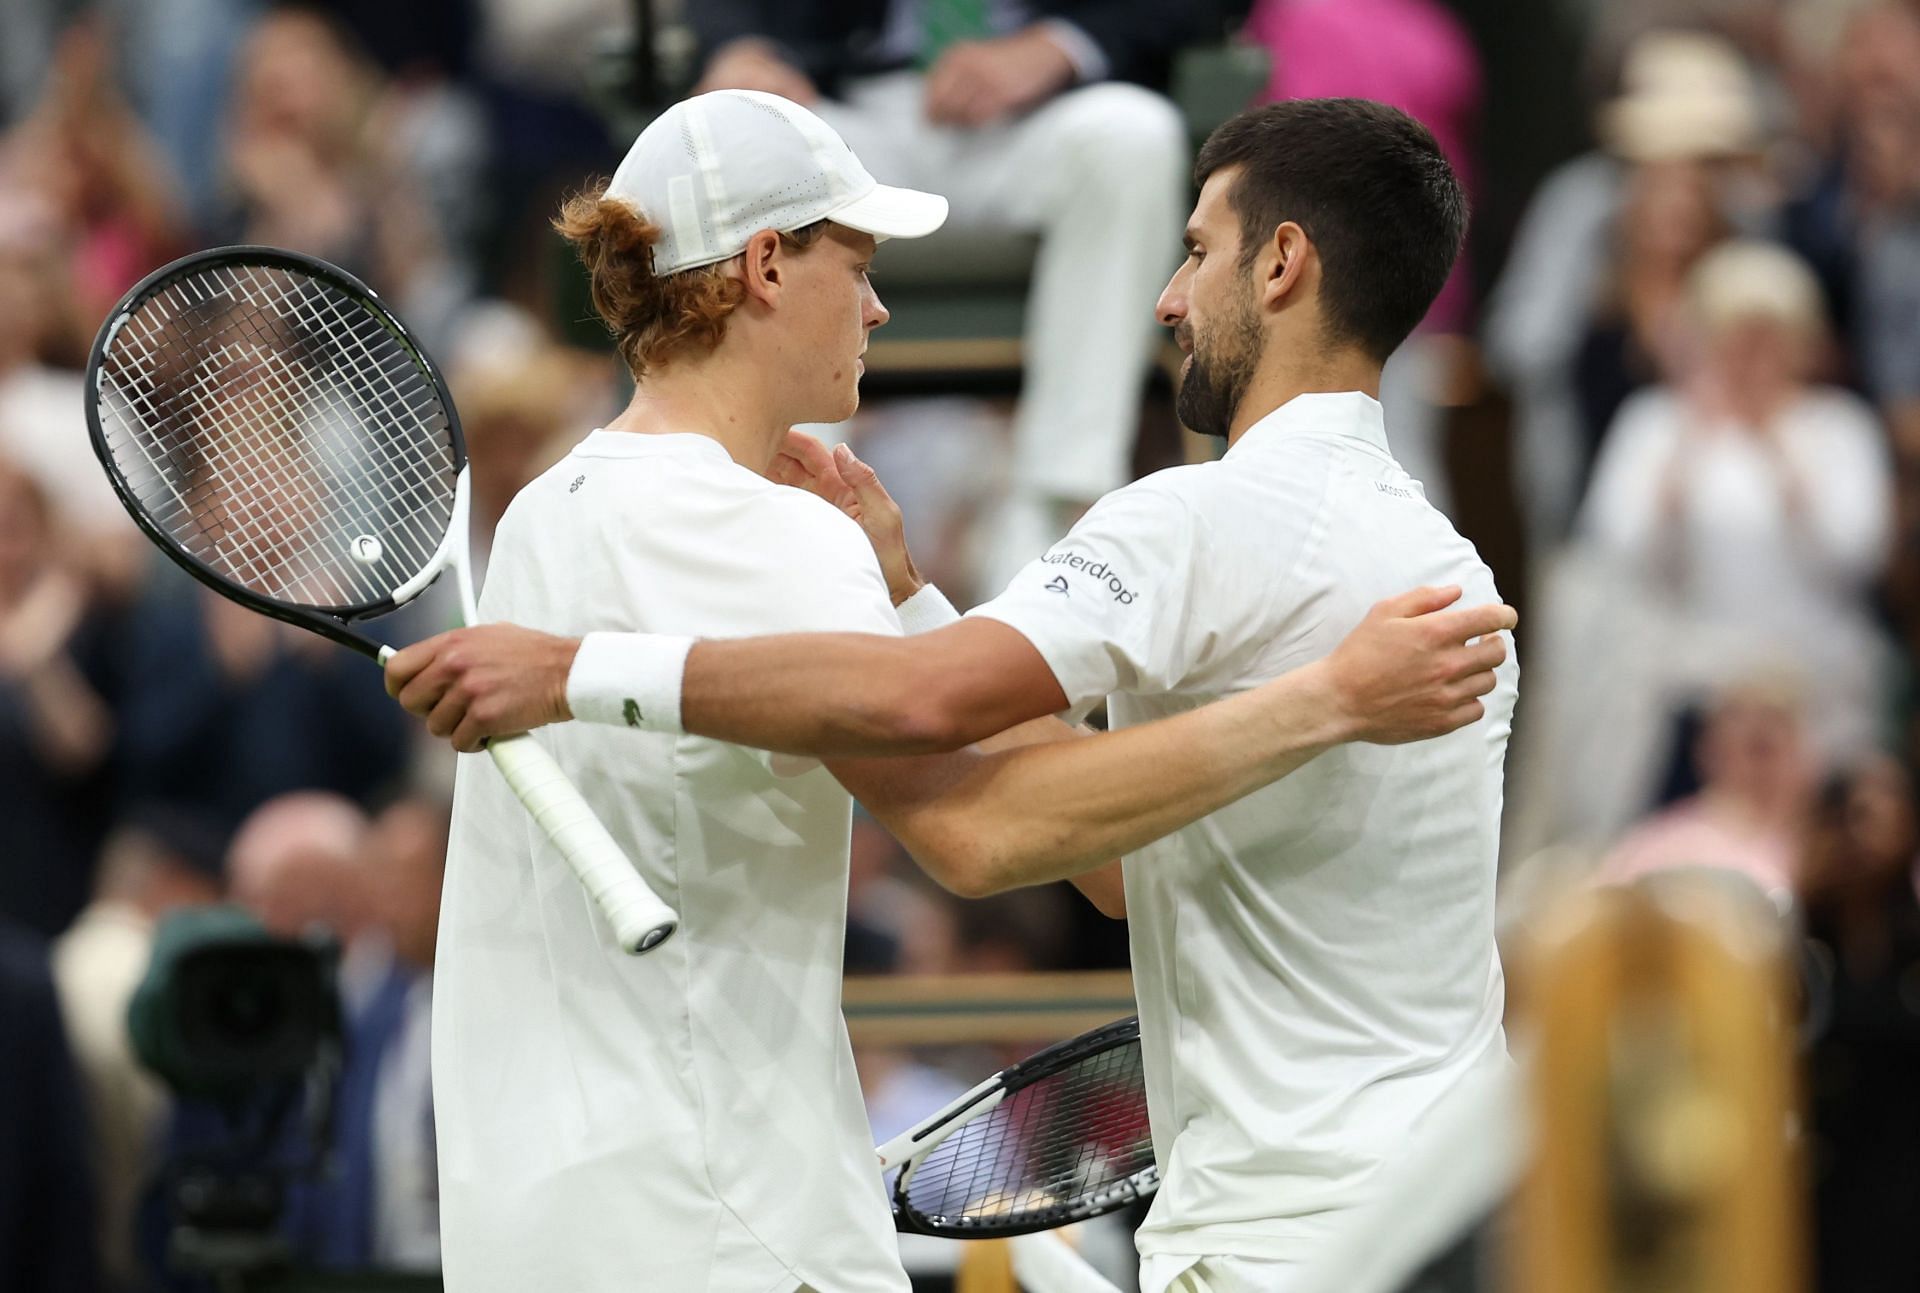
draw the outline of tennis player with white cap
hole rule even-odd
[[[643,958],[627,958],[487,759],[461,760],[437,955],[433,1058],[446,1284],[462,1293],[545,1289],[860,1293],[907,1288],[877,1174],[839,1003],[852,791],[949,886],[972,893],[1075,874],[1098,900],[1117,907],[1117,857],[1271,782],[1345,740],[1408,741],[1453,730],[1477,717],[1506,649],[1492,633],[1514,622],[1505,606],[1439,611],[1458,591],[1421,591],[1376,607],[1344,641],[1242,695],[1124,732],[1084,737],[1051,717],[951,754],[814,763],[674,731],[678,696],[631,695],[618,680],[653,657],[685,656],[684,633],[713,638],[823,630],[894,638],[950,616],[890,536],[900,518],[871,480],[850,492],[820,448],[786,428],[851,415],[866,335],[888,317],[865,274],[879,238],[925,235],[942,220],[942,199],[878,185],[817,117],[772,95],[723,90],[678,104],[649,126],[607,187],[571,199],[555,223],[588,265],[595,302],[638,382],[630,406],[517,496],[496,531],[481,616],[609,643],[610,722],[561,724],[539,735],[682,922],[677,936]],[[542,676],[514,665],[506,680],[444,636],[394,658],[388,682],[414,708],[450,669],[464,681],[434,692],[423,708]],[[1008,625],[998,626],[1025,654],[1030,716],[1068,708],[1042,656]],[[857,738],[824,754],[868,753]],[[847,501],[843,510],[783,478]]]

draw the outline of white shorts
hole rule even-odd
[[[1156,1254],[1143,1260],[1140,1277],[1141,1293],[1283,1293],[1289,1280],[1301,1269],[1297,1262],[1240,1257],[1200,1257],[1172,1254]]]

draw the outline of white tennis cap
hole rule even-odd
[[[813,112],[780,96],[757,91],[723,90],[692,97],[670,107],[641,133],[614,174],[606,195],[628,201],[664,230],[663,240],[654,249],[654,271],[661,275],[721,261],[740,253],[754,233],[767,228],[786,233],[825,218],[879,238],[924,236],[939,228],[948,214],[948,200],[938,195],[878,184],[835,131]]]

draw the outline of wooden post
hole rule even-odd
[[[1575,894],[1550,913],[1515,960],[1523,1027],[1535,1048],[1532,1079],[1536,1158],[1516,1201],[1509,1287],[1517,1293],[1551,1289],[1556,1293],[1801,1293],[1807,1287],[1803,1180],[1797,1142],[1798,1102],[1784,926],[1759,891],[1704,872],[1654,877],[1644,885]]]

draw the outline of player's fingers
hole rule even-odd
[[[433,706],[425,719],[430,734],[442,738],[451,738],[466,717],[469,706],[468,698],[461,689],[454,687],[448,689]]]
[[[805,433],[789,431],[781,452],[783,456],[791,458],[806,478],[805,487],[829,501],[841,506],[847,486],[838,469],[834,458],[825,445],[816,438]]]
[[[454,673],[443,658],[437,658],[409,680],[396,697],[401,706],[410,713],[425,718],[439,702],[453,681]]]
[[[833,458],[827,446],[817,437],[804,432],[789,429],[778,452],[796,458],[811,473],[817,475],[831,474],[833,470]]]
[[[846,482],[856,501],[868,510],[879,509],[896,513],[898,509],[873,468],[856,457],[849,446],[842,444],[834,449],[833,460],[840,477]]]
[[[462,753],[475,753],[485,748],[488,737],[470,715],[455,728],[450,739],[455,750]]]
[[[1444,719],[1445,726],[1442,733],[1457,730],[1480,720],[1485,714],[1485,708],[1482,702],[1476,699],[1464,702],[1448,711]]]
[[[1511,606],[1499,603],[1488,603],[1449,611],[1434,617],[1435,626],[1458,642],[1516,628],[1518,621],[1517,611]]]
[[[391,697],[399,698],[404,688],[434,660],[437,639],[430,639],[402,649],[389,658],[384,668],[385,689]]]
[[[1444,668],[1445,676],[1451,681],[1498,668],[1507,658],[1506,640],[1496,635],[1489,635],[1447,654]]]
[[[1375,604],[1369,614],[1385,618],[1412,618],[1440,610],[1450,605],[1462,595],[1462,589],[1457,586],[1434,587],[1422,586],[1383,600]]]

